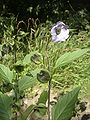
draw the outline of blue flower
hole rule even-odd
[[[63,23],[63,22],[60,21],[58,22],[52,27],[51,32],[52,37],[52,41],[57,42],[65,41],[69,36],[69,31],[68,26]],[[56,32],[60,31],[60,33],[59,34]]]

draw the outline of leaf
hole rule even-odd
[[[34,115],[36,119],[37,118],[41,120],[44,115],[46,115],[47,111],[47,108],[44,104],[40,103],[40,104],[36,106],[34,113],[33,111],[33,117]]]
[[[78,87],[76,88],[70,92],[65,95],[60,99],[59,100],[53,108],[52,115],[52,120],[69,120],[70,119],[72,115],[72,111],[74,110],[76,101],[77,101],[78,94],[80,89],[80,87]]]
[[[66,53],[59,58],[57,60],[55,66],[55,68],[63,66],[73,61],[74,60],[75,60],[83,55],[89,51],[90,51],[90,49],[78,49],[77,51],[69,52]]]
[[[6,95],[0,93],[0,120],[11,120],[11,108],[12,98]]]
[[[34,110],[35,106],[34,105],[30,105],[26,110],[21,117],[18,118],[18,120],[27,120],[27,118],[32,111]]]
[[[37,81],[37,74],[42,70],[38,68],[36,68],[36,69],[31,71],[26,74],[26,76],[25,76],[21,79],[18,81],[20,91],[21,90],[23,90],[33,86]]]
[[[13,76],[13,71],[9,71],[11,70],[7,67],[1,64],[0,65],[0,79],[8,82],[12,82]]]
[[[37,73],[38,73],[42,70],[39,68],[37,68],[31,71],[30,72],[31,75],[37,79]]]
[[[28,76],[24,76],[23,78],[18,81],[19,90],[21,90],[19,91],[27,89],[31,87],[36,83],[36,79],[34,77]]]
[[[47,91],[43,91],[40,96],[38,100],[38,104],[42,103],[45,104],[46,104],[48,97],[48,92]]]

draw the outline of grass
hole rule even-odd
[[[55,78],[58,82],[54,82],[54,84],[56,83],[56,86],[59,87],[60,87],[66,91],[71,88],[72,90],[72,88],[77,86],[80,85],[81,87],[81,91],[80,96],[82,97],[87,96],[85,97],[90,97],[89,87],[88,87],[90,84],[90,80],[89,82],[90,76],[90,70],[89,68],[90,64],[89,60],[90,62],[90,53],[87,53],[87,54],[83,56],[77,60],[71,63],[63,68],[62,68],[58,70],[58,74],[56,74]],[[86,31],[81,31],[77,34],[75,34],[69,39],[71,40],[69,40],[64,43],[62,44],[64,44],[60,51],[62,51],[61,54],[65,53],[63,52],[71,51],[75,50],[79,48],[86,48],[90,46],[89,37],[89,35],[90,33]]]
[[[89,70],[90,62],[90,53],[88,53],[83,56],[64,67],[57,69],[57,71],[53,78],[52,83],[54,85],[52,85],[55,90],[56,87],[56,89],[58,88],[61,92],[65,92],[70,90],[76,87],[77,86],[81,86],[80,98],[81,97],[90,97],[89,87],[90,83],[89,78],[90,80],[90,68]],[[44,36],[42,36],[44,44],[43,44],[41,40],[41,42],[39,50],[39,52],[45,56],[45,58],[48,53],[48,58],[50,61],[50,66],[49,66],[52,71],[53,67],[54,63],[55,65],[55,60],[59,57],[66,52],[71,51],[77,50],[79,48],[84,49],[82,48],[86,48],[90,46],[90,32],[86,31],[80,31],[76,34],[77,33],[73,33],[73,36],[71,31],[70,36],[70,38],[66,41],[62,43],[55,43],[51,42],[50,34],[48,29],[47,29],[44,31]],[[46,50],[47,42],[48,40],[49,42],[47,49]],[[46,66],[43,66],[46,67],[47,69],[47,62],[45,61]],[[48,35],[46,34],[45,33],[48,33]],[[40,40],[40,38],[37,39]],[[42,67],[42,66],[38,66],[41,67]],[[37,49],[38,51],[38,48]],[[43,85],[42,86],[43,88]]]
[[[25,74],[29,71],[36,68],[36,67],[41,68],[48,68],[48,64],[47,59],[49,59],[50,63],[49,62],[50,71],[52,71],[54,65],[57,58],[58,58],[63,54],[66,52],[71,51],[77,50],[79,48],[85,48],[90,47],[90,34],[89,30],[82,30],[78,32],[72,30],[74,29],[71,29],[70,32],[70,36],[68,40],[64,42],[60,43],[53,43],[51,40],[50,30],[52,25],[53,24],[48,22],[44,25],[40,25],[39,28],[34,31],[34,36],[33,38],[33,33],[29,34],[29,36],[22,37],[20,40],[21,41],[17,40],[18,45],[17,56],[17,60],[19,60],[23,59],[26,54],[31,52],[32,51],[37,51],[41,53],[44,57],[44,59],[43,64],[36,65],[32,63],[31,62],[30,66],[26,67],[24,73]],[[57,70],[56,74],[54,75],[52,83],[54,88],[59,88],[60,90],[65,92],[79,85],[81,86],[81,94],[79,94],[83,97],[86,96],[90,96],[89,88],[90,80],[89,82],[90,76],[90,53],[87,53],[87,54],[79,58],[78,60],[74,61],[66,66],[58,69]],[[1,63],[5,64],[11,67],[12,69],[13,63],[13,52],[12,54],[11,51],[8,54],[3,57]],[[22,49],[19,49],[22,45],[23,42],[25,47],[23,52],[22,53],[23,48],[23,46]],[[9,38],[6,38],[2,37],[5,39],[9,39]],[[27,44],[25,44],[25,41],[27,41]],[[23,73],[20,74],[23,75]],[[10,36],[10,40],[11,38]],[[4,40],[6,41],[8,40]],[[27,50],[28,48],[28,52]]]

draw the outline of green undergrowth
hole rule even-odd
[[[16,58],[17,56],[17,61],[22,60],[23,60],[26,55],[29,54],[33,51],[37,51],[42,55],[44,56],[44,65],[40,64],[36,64],[32,62],[27,66],[24,68],[24,71],[20,72],[20,76],[22,76],[37,68],[47,68],[47,64],[48,64],[46,60],[47,54],[50,61],[50,67],[51,71],[54,64],[57,59],[58,58],[66,52],[73,51],[79,49],[87,48],[90,47],[90,31],[89,26],[87,30],[79,30],[77,33],[77,30],[73,28],[74,29],[70,29],[70,36],[68,40],[64,42],[58,43],[54,43],[51,41],[51,37],[50,32],[52,26],[52,22],[47,21],[46,24],[41,24],[37,27],[34,23],[34,28],[32,29],[30,29],[25,32],[21,30],[21,31],[22,32],[18,31],[17,36],[17,41],[16,39],[17,47],[17,51]],[[88,51],[88,53],[84,55],[78,59],[63,67],[61,67],[57,69],[55,74],[54,74],[52,82],[54,88],[57,88],[64,92],[69,90],[70,89],[74,88],[79,85],[81,86],[81,96],[87,96],[90,94],[88,88],[89,90],[88,86],[90,82],[90,54]],[[3,36],[1,40],[1,49],[2,47],[1,53],[2,51],[4,55],[2,57],[0,63],[5,64],[3,65],[9,66],[12,70],[14,66],[14,49],[12,49],[14,43],[13,42],[13,38],[15,38],[14,30],[14,26],[13,22],[9,25],[11,26],[6,26],[6,30],[3,30]],[[8,47],[10,47],[10,50],[8,50]],[[6,49],[5,46],[4,46],[6,43]],[[10,32],[9,33],[9,34],[6,33]]]

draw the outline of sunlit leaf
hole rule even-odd
[[[30,88],[35,85],[36,81],[37,80],[33,77],[29,76],[24,76],[23,78],[18,81],[19,90],[24,90]]]
[[[11,98],[8,96],[0,93],[0,120],[11,120],[12,115],[11,112],[11,108],[12,98]]]
[[[7,67],[1,64],[0,65],[0,80],[3,80],[8,82],[12,82],[13,76],[13,71],[9,71],[11,70]]]
[[[74,110],[76,101],[77,101],[78,94],[80,89],[78,86],[77,88],[76,88],[62,97],[61,97],[53,108],[52,113],[52,120],[69,120],[70,119],[72,115],[72,111]]]
[[[43,91],[40,96],[38,100],[38,104],[41,103],[46,104],[48,97],[48,92],[47,91]]]
[[[79,49],[77,50],[72,52],[68,52],[64,54],[59,58],[57,60],[55,66],[55,68],[63,66],[73,61],[74,60],[75,60],[83,55],[89,51],[90,51],[90,49]]]

